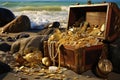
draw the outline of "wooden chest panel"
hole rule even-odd
[[[90,69],[94,66],[92,65],[95,65],[99,59],[100,56],[102,51],[102,45],[96,45],[98,46],[87,47],[76,49],[74,47],[68,46],[62,46],[60,49],[61,52],[60,57],[60,61],[62,66],[68,67],[68,68],[73,70],[74,71],[78,73],[81,73]]]

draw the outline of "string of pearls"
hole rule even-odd
[[[53,61],[53,65],[55,65],[55,59],[58,55],[57,51],[56,53],[56,48],[55,47],[56,41],[50,41],[49,43],[48,41],[48,46],[49,56],[52,61]]]

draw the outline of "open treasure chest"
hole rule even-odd
[[[53,35],[49,42],[53,40],[53,41],[56,41],[57,46],[53,45],[58,48],[57,49],[53,51],[59,52],[57,60],[59,65],[66,67],[78,73],[80,73],[84,72],[93,68],[93,66],[97,64],[103,50],[103,44],[104,46],[103,40],[110,42],[114,41],[119,35],[120,31],[120,11],[116,4],[114,3],[102,3],[100,4],[81,5],[74,5],[69,7],[69,15],[68,24],[67,28],[68,28],[66,32],[62,32],[61,34],[58,30],[54,35],[54,39],[53,39]],[[49,46],[46,48],[45,46],[45,51],[47,55],[49,52],[47,49]]]
[[[115,3],[102,3],[100,4],[83,5],[80,5],[70,6],[69,12],[68,27],[68,28],[72,27],[75,23],[79,21],[80,22],[84,20],[88,22],[89,22],[90,25],[100,25],[105,24],[105,29],[103,37],[105,40],[112,41],[119,36],[120,30],[120,10]],[[76,26],[74,27],[78,27],[80,26]]]

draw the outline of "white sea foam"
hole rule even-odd
[[[66,11],[17,11],[13,13],[17,16],[23,15],[27,15],[29,18],[31,22],[31,29],[43,29],[45,26],[46,25],[53,22],[57,21],[60,22],[61,26],[61,27],[65,27],[66,22],[67,24],[68,16],[68,12]]]

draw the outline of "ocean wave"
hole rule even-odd
[[[44,11],[42,10],[49,11],[59,11],[68,10],[68,7],[66,6],[25,6],[23,7],[19,7],[11,8],[12,11]]]
[[[61,23],[61,27],[65,25],[63,24],[66,24],[68,19],[68,14],[67,16],[68,12],[66,11],[14,11],[16,12],[12,12],[14,13],[16,17],[22,15],[27,15],[29,18],[31,22],[31,28],[34,29],[41,29],[45,26],[44,25],[57,21]]]
[[[25,2],[21,1],[17,2],[18,1],[14,2],[7,1],[5,2],[0,2],[0,6],[3,7],[8,8],[14,11],[22,11],[26,10],[33,11],[40,11],[44,10],[49,11],[56,11],[67,10],[68,4],[67,2],[66,4],[62,2],[47,2],[43,1],[35,2]]]

